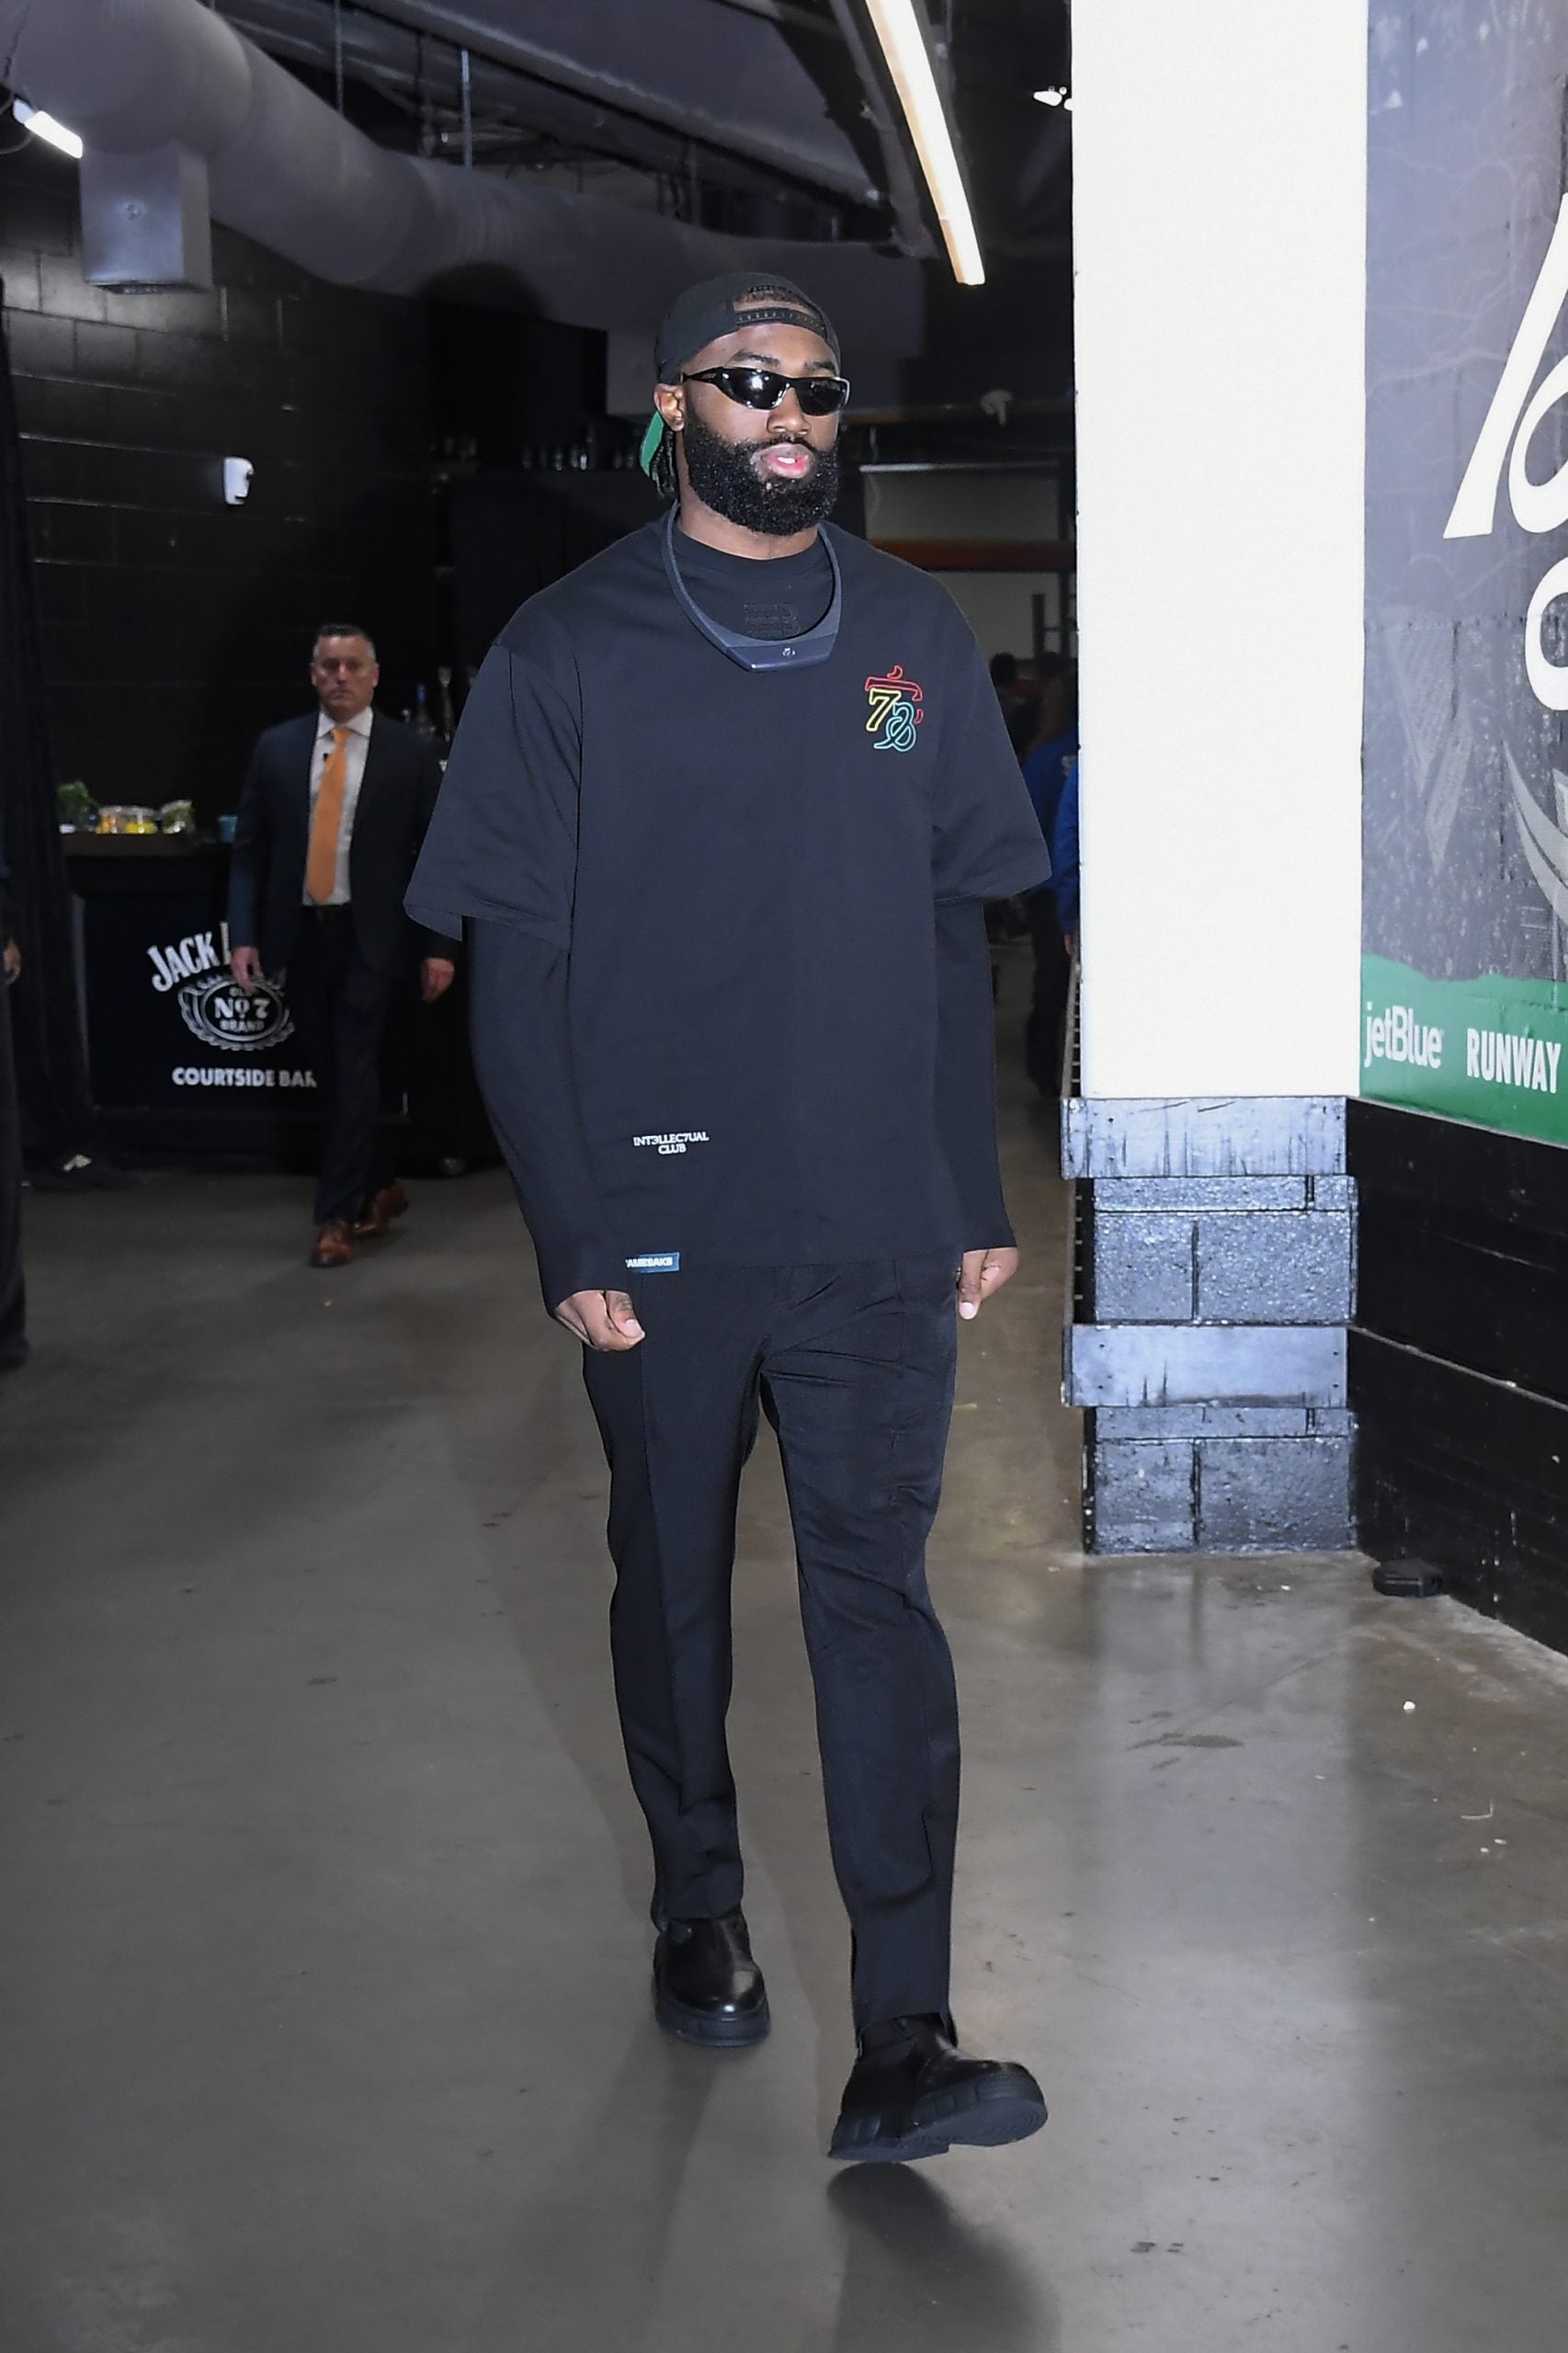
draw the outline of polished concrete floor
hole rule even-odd
[[[1042,1115],[1014,1096],[1005,1117],[1027,1272],[970,1332],[934,1577],[957,1650],[968,1732],[956,2005],[968,2039],[1038,2067],[1053,2120],[1023,2148],[836,2174],[821,2154],[849,2052],[843,1925],[829,1876],[778,1477],[761,1451],[745,1492],[734,1730],[753,1866],[749,1910],[773,1988],[774,2038],[753,2053],[707,2055],[662,2040],[645,2006],[647,1865],[619,1762],[603,1655],[602,1473],[570,1343],[543,1321],[508,1191],[495,1175],[424,1187],[396,1237],[339,1278],[307,1272],[302,1189],[276,1178],[156,1175],[125,1196],[29,1202],[35,1361],[0,1385],[0,2344],[6,2353],[1558,2353],[1568,2215],[1568,1665],[1449,1605],[1381,1603],[1354,1561],[1085,1563],[1074,1549],[1075,1427],[1055,1399],[1062,1215]]]

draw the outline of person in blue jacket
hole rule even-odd
[[[1053,870],[1046,887],[1054,900],[1056,912],[1070,959],[1076,953],[1079,922],[1079,756],[1075,752],[1066,764],[1053,824],[1048,837]]]
[[[1069,767],[1075,764],[1078,746],[1074,672],[1061,656],[1041,656],[1042,666],[1048,665],[1035,739],[1023,762],[1024,780],[1038,821],[1052,855],[1053,875],[1029,899],[1030,927],[1034,951],[1034,987],[1026,1033],[1026,1066],[1034,1084],[1049,1097],[1057,1095],[1061,1085],[1064,1025],[1069,988],[1070,961],[1055,873],[1056,834]],[[1074,856],[1074,931],[1076,926]]]

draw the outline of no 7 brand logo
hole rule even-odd
[[[1530,389],[1568,295],[1568,196],[1564,197],[1547,252],[1444,529],[1445,539],[1489,536],[1494,530],[1497,495],[1506,463],[1510,506],[1519,526],[1532,534],[1546,533],[1568,523],[1568,463],[1542,483],[1531,483],[1526,471],[1529,446],[1539,425],[1568,390],[1568,357],[1556,362],[1532,394]],[[1540,701],[1551,710],[1568,710],[1568,667],[1548,660],[1541,642],[1541,621],[1548,606],[1568,592],[1568,558],[1551,566],[1529,601],[1525,631],[1525,663],[1530,685]]]

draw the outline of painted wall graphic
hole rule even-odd
[[[1563,124],[1568,94],[1568,13],[1554,0],[1424,0],[1424,5],[1371,8],[1369,227],[1368,600],[1362,1084],[1368,1097],[1568,1144],[1568,222]],[[1310,725],[1310,653],[1304,667],[1303,720]]]

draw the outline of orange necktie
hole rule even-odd
[[[306,872],[306,893],[317,904],[327,903],[335,889],[338,850],[347,779],[347,743],[350,731],[344,726],[332,729],[333,744],[321,777],[311,829]]]

